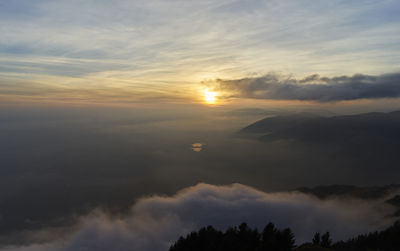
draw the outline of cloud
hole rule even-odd
[[[79,224],[74,227],[73,234],[60,238],[59,233],[51,231],[40,233],[41,239],[54,239],[54,241],[33,243],[26,246],[3,247],[2,251],[23,251],[42,250],[46,251],[93,250],[137,250],[148,251],[166,250],[180,235],[184,235],[203,226],[211,224],[220,229],[247,221],[251,226],[262,228],[267,222],[272,221],[280,228],[291,227],[295,233],[299,242],[309,240],[315,231],[330,231],[335,239],[346,238],[359,233],[383,228],[390,224],[393,219],[384,216],[392,213],[393,208],[386,206],[380,201],[345,200],[333,199],[322,201],[312,196],[296,192],[274,193],[266,193],[244,185],[236,184],[225,186],[218,186],[206,184],[199,184],[180,191],[175,196],[153,196],[141,199],[136,202],[128,215],[121,217],[107,215],[98,210],[82,218]]]
[[[265,69],[279,71],[287,69],[300,75],[315,71],[330,74],[351,74],[355,72],[390,72],[398,69],[398,60],[400,53],[398,32],[399,20],[397,15],[400,5],[397,1],[345,1],[341,2],[319,1],[311,6],[307,1],[234,1],[230,0],[216,1],[128,1],[124,0],[102,1],[84,1],[80,0],[58,1],[41,0],[33,1],[0,1],[0,78],[12,77],[21,80],[28,79],[39,82],[44,82],[43,78],[58,77],[47,82],[55,88],[59,85],[106,89],[110,86],[120,89],[133,88],[156,93],[161,89],[173,96],[178,90],[191,97],[197,90],[193,86],[203,79],[224,78],[240,78],[252,72],[264,74]]]
[[[214,82],[204,83],[218,90],[232,92],[234,97],[277,100],[293,100],[316,101],[321,102],[351,100],[364,99],[395,98],[400,97],[400,73],[388,74],[373,76],[359,74],[351,76],[326,77],[322,77],[317,74],[311,75],[301,79],[296,79],[286,76],[271,73],[262,77],[231,80],[218,79]]]

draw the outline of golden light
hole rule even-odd
[[[204,97],[205,101],[209,104],[214,104],[216,102],[216,98],[217,94],[216,92],[212,92],[212,91],[205,90],[204,93]]]

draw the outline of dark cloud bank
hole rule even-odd
[[[300,79],[295,79],[291,77],[271,73],[262,77],[254,78],[246,78],[234,80],[229,80],[217,79],[214,84],[208,83],[218,90],[229,91],[233,91],[235,97],[278,100],[296,100],[324,102],[363,99],[395,98],[400,96],[400,73],[388,74],[374,76],[358,74],[353,76],[323,77],[316,74]]]
[[[132,207],[129,214],[119,218],[113,218],[99,211],[93,213],[81,218],[80,222],[69,235],[60,237],[59,233],[52,230],[43,230],[36,236],[47,236],[47,242],[35,243],[33,236],[32,243],[25,246],[8,246],[0,249],[4,251],[30,251],[34,250],[51,251],[60,250],[64,251],[75,250],[128,250],[157,251],[166,250],[178,237],[205,225],[211,224],[220,229],[246,221],[252,226],[261,228],[267,221],[274,221],[278,227],[291,227],[298,238],[299,242],[309,240],[315,231],[324,231],[329,230],[336,239],[346,238],[359,233],[383,228],[387,226],[393,221],[393,217],[386,217],[394,212],[394,208],[381,202],[388,198],[384,197],[374,200],[349,199],[330,198],[322,201],[311,195],[298,192],[268,193],[240,184],[235,184],[227,186],[219,186],[204,184],[199,184],[180,191],[175,195],[166,197],[160,196],[152,196],[138,200]]]

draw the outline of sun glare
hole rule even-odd
[[[210,104],[214,104],[216,102],[216,98],[217,94],[216,92],[212,92],[212,91],[205,90],[204,93],[204,98],[206,102],[206,103]]]

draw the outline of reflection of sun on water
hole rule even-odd
[[[196,152],[198,152],[202,151],[203,145],[202,143],[193,143],[192,146],[192,150]]]
[[[216,98],[217,94],[216,92],[212,92],[212,91],[205,90],[204,93],[204,97],[205,101],[209,104],[214,104],[216,102]]]

